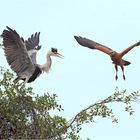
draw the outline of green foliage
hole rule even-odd
[[[2,67],[0,71],[1,72],[0,79],[0,118],[0,139],[6,139],[10,138],[17,139],[35,139],[58,140],[63,140],[67,139],[74,140],[81,140],[79,133],[82,128],[82,124],[87,123],[91,123],[95,121],[96,117],[111,118],[112,122],[118,122],[118,121],[114,114],[112,109],[108,107],[108,103],[116,102],[125,103],[125,109],[131,116],[134,112],[131,106],[131,102],[139,102],[139,96],[140,96],[138,92],[131,93],[130,95],[126,95],[126,90],[122,91],[119,91],[116,89],[115,93],[103,100],[97,101],[99,102],[94,103],[81,111],[69,121],[61,116],[55,115],[64,110],[60,104],[58,104],[57,98],[58,98],[56,94],[52,94],[46,93],[42,96],[34,94],[31,87],[26,88],[25,86],[18,86],[12,82],[14,75],[8,70],[5,71]]]
[[[10,80],[13,78],[13,74],[12,74],[8,71],[9,70],[5,71],[1,68],[1,74],[3,75],[3,79],[0,82],[0,115],[1,113],[0,120],[0,132],[0,139],[6,139],[10,137],[17,139],[46,139],[52,137],[52,135],[56,134],[60,127],[64,127],[67,124],[66,119],[58,116],[51,116],[49,111],[52,110],[63,111],[62,107],[58,104],[56,100],[57,96],[54,94],[50,95],[49,93],[45,94],[42,96],[38,96],[38,95],[34,97],[32,96],[33,94],[32,89],[31,87],[27,88],[24,87],[26,86],[18,87]],[[62,138],[62,136],[57,136],[57,138]]]

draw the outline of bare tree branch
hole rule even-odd
[[[84,112],[86,112],[92,108],[93,108],[99,105],[105,105],[109,103],[116,102],[118,102],[126,104],[126,106],[131,102],[135,102],[140,103],[140,99],[139,98],[140,94],[137,92],[131,93],[130,95],[126,96],[125,94],[126,90],[125,90],[121,92],[120,93],[117,89],[116,92],[112,95],[103,100],[100,100],[95,103],[90,105],[87,107],[83,109],[78,113],[70,120],[68,125],[66,126],[68,127],[62,128],[60,129],[59,133],[64,133],[68,131],[68,129],[72,127],[74,123],[77,123],[80,115]],[[135,111],[131,110],[133,108],[130,108],[130,111],[129,109],[125,111],[128,111],[130,114],[134,112]],[[54,137],[58,134],[51,136]],[[99,116],[97,115],[99,114],[95,115],[95,116]],[[114,118],[114,115],[113,116]]]

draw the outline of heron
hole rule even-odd
[[[85,47],[87,47],[91,49],[96,49],[100,51],[105,53],[106,54],[110,56],[110,57],[113,62],[112,62],[115,66],[116,73],[115,78],[117,81],[118,77],[118,66],[120,66],[122,70],[123,76],[124,81],[126,79],[125,77],[124,70],[124,66],[127,66],[131,64],[130,62],[122,59],[122,57],[126,54],[132,49],[135,47],[139,46],[140,45],[140,41],[128,47],[120,53],[117,52],[106,46],[96,42],[92,40],[88,39],[84,37],[78,36],[74,36],[74,37],[79,44]]]
[[[46,63],[45,63],[42,65],[37,64],[36,61],[36,55],[38,51],[41,47],[41,45],[39,45],[39,41],[40,31],[38,34],[37,32],[33,35],[31,35],[31,37],[24,41],[24,39],[14,30],[7,26],[7,29],[4,29],[2,35],[1,35],[3,39],[4,51],[7,61],[13,71],[16,73],[17,77],[14,81],[14,83],[16,83],[20,80],[23,80],[23,84],[33,82],[38,76],[44,72],[48,73],[51,67],[52,61],[51,56],[60,57],[58,58],[63,58],[63,55],[59,54],[57,48],[51,48],[50,52],[49,50],[46,56]]]

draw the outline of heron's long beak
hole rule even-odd
[[[56,56],[62,59],[64,59],[64,56],[58,53],[57,52]]]

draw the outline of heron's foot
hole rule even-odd
[[[123,75],[123,79],[126,80],[125,75]]]
[[[23,81],[22,83],[17,82],[16,84],[15,82],[15,86],[17,89],[20,88],[25,85]]]
[[[115,77],[116,81],[118,78],[117,74]]]
[[[17,85],[21,88],[25,86],[25,82],[23,82]]]

